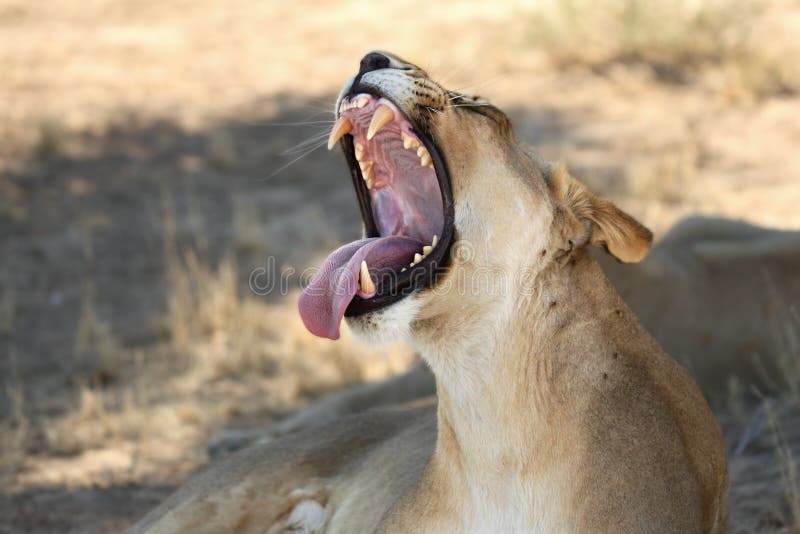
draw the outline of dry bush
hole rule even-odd
[[[383,350],[364,346],[354,341],[345,328],[340,342],[318,339],[308,333],[300,320],[294,305],[297,295],[290,295],[285,303],[269,305],[252,296],[242,296],[238,288],[235,261],[224,259],[216,269],[211,269],[190,251],[180,261],[170,260],[170,287],[168,327],[172,335],[172,351],[188,359],[193,372],[203,374],[205,380],[232,379],[243,376],[272,377],[291,384],[292,396],[315,394],[346,384],[383,377],[404,368],[410,361],[410,351],[398,345],[385,350],[385,355],[375,355]]]
[[[89,280],[83,284],[81,313],[78,324],[73,351],[76,374],[74,378],[80,382],[85,381],[94,386],[103,387],[116,380],[118,373],[126,358],[124,351],[112,332],[111,325],[106,321],[99,318],[95,308],[94,286]]]
[[[24,391],[17,370],[17,363],[18,357],[16,351],[13,347],[9,349],[8,357],[11,365],[11,372],[4,384],[6,398],[9,404],[9,416],[6,420],[0,421],[0,486],[4,486],[15,473],[25,454],[25,443],[29,436],[30,426],[30,421],[26,413]]]
[[[306,331],[296,311],[296,293],[277,303],[268,304],[240,290],[234,260],[224,259],[214,268],[193,249],[178,254],[173,246],[167,246],[168,309],[162,325],[170,340],[138,350],[122,348],[106,323],[97,318],[90,290],[86,290],[75,350],[80,372],[75,375],[74,401],[66,413],[40,422],[47,454],[16,455],[13,460],[23,461],[15,482],[20,486],[65,485],[72,487],[116,484],[145,480],[179,480],[207,460],[205,445],[215,431],[233,421],[259,420],[259,424],[297,409],[322,393],[356,382],[381,379],[407,369],[413,360],[412,352],[401,344],[379,349],[358,344],[344,327],[339,342],[316,338]],[[108,373],[115,380],[102,380]]]
[[[785,515],[787,515],[785,522],[789,532],[800,533],[800,473],[796,456],[792,449],[792,445],[788,440],[778,416],[770,401],[765,400],[764,404],[774,444],[775,455],[779,470],[787,509]],[[795,398],[795,406],[798,403]]]
[[[16,296],[11,271],[7,264],[4,269],[0,270],[0,338],[13,334],[15,328],[16,312]]]
[[[797,93],[800,88],[800,70],[795,57],[785,57],[784,51],[776,51],[763,37],[757,24],[766,4],[758,0],[713,0],[705,2],[689,0],[611,0],[604,2],[592,2],[588,0],[545,0],[532,12],[529,32],[531,40],[559,65],[581,65],[601,69],[613,63],[638,63],[651,66],[657,77],[671,81],[685,81],[706,67],[716,67],[721,71],[726,91],[733,96],[749,95],[761,98],[770,96]]]

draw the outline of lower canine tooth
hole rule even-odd
[[[373,293],[376,289],[374,283],[371,279],[366,261],[362,260],[360,268],[360,275],[359,282],[361,289],[364,293]]]

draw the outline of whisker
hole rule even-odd
[[[309,155],[313,152],[326,144],[326,140],[324,140],[319,142],[315,145],[310,148],[305,152],[301,154],[287,163],[283,165],[273,172],[264,178],[264,180],[268,180],[272,178],[292,165],[301,159]]]
[[[449,107],[454,108],[467,108],[474,107],[472,108],[479,107],[487,107],[491,105],[487,103],[464,103],[462,104],[450,104]]]
[[[507,77],[507,74],[498,74],[494,76],[484,80],[479,83],[469,84],[457,88],[451,92],[460,92],[468,89],[472,91],[476,91],[500,80]]]
[[[304,150],[308,147],[317,143],[326,141],[330,134],[326,131],[323,131],[308,138],[284,150],[280,155],[292,155]]]
[[[336,121],[332,119],[330,120],[304,121],[293,122],[277,123],[271,123],[269,122],[261,123],[261,125],[266,126],[287,127],[304,126],[309,125],[328,124],[332,124]]]
[[[273,122],[257,120],[245,120],[244,123],[251,126],[301,126],[319,124],[331,124],[335,122],[335,118],[320,120],[310,120],[321,115],[328,115],[333,117],[335,115],[330,109],[325,111],[318,111],[306,116],[303,120],[299,121],[281,122]]]

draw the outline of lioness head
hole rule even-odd
[[[337,120],[331,132],[329,148],[340,141],[351,172],[363,220],[364,238],[339,248],[331,254],[301,296],[299,306],[304,323],[316,335],[337,339],[343,315],[355,332],[374,340],[386,340],[402,335],[411,341],[447,324],[449,335],[468,334],[470,325],[491,316],[515,313],[521,301],[533,297],[537,280],[546,273],[567,268],[588,242],[603,247],[622,262],[639,262],[650,248],[651,232],[611,203],[590,193],[561,166],[552,165],[530,155],[515,139],[507,116],[482,98],[449,91],[430,79],[422,69],[386,52],[371,52],[362,59],[358,74],[345,84],[336,105]]]

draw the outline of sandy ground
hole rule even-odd
[[[359,231],[358,214],[341,155],[320,149],[304,154],[328,127],[334,96],[368,49],[385,48],[421,64],[452,89],[485,95],[512,116],[518,135],[548,159],[564,159],[576,175],[641,219],[659,235],[687,213],[716,214],[778,228],[800,229],[800,72],[800,6],[795,2],[746,3],[756,8],[711,34],[710,41],[737,38],[734,48],[708,52],[693,39],[615,43],[607,33],[582,33],[593,11],[572,19],[553,7],[543,19],[535,6],[459,5],[403,1],[378,7],[358,2],[184,2],[110,1],[37,3],[0,0],[0,430],[0,532],[104,532],[122,529],[208,460],[206,444],[219,430],[261,427],[344,385],[386,377],[408,368],[413,356],[402,345],[379,351],[361,346],[347,336],[337,344],[313,339],[301,327],[294,308],[300,272]],[[754,405],[732,401],[718,413],[728,438],[733,486],[732,532],[792,532],[800,523],[796,463],[800,442],[797,391]],[[251,273],[294,268],[285,290],[258,296],[248,288]],[[715,21],[742,2],[721,2]],[[695,25],[683,32],[704,35]]]

